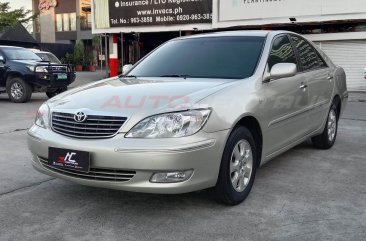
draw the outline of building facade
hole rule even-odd
[[[78,40],[86,42],[92,39],[91,24],[91,0],[33,0],[33,10],[39,12],[39,15],[34,23],[34,37],[41,43],[55,43],[74,44]]]
[[[133,33],[137,36],[138,50],[134,52],[134,56],[141,57],[140,52],[145,54],[154,47],[158,46],[161,42],[153,40],[169,32],[171,37],[199,32],[230,30],[262,29],[269,30],[287,30],[296,32],[304,35],[309,39],[315,42],[324,52],[328,54],[335,64],[343,67],[347,74],[348,87],[352,90],[366,90],[365,70],[366,66],[366,0],[360,0],[255,0],[204,0],[200,1],[188,0],[155,0],[151,1],[139,0],[92,0],[92,28],[94,33],[107,33],[114,35],[122,33],[129,34]],[[125,45],[121,50],[128,49],[136,50]],[[121,47],[125,41],[120,37]],[[144,49],[148,42],[149,47],[148,51]],[[144,40],[143,36],[148,34],[149,38]]]

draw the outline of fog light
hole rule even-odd
[[[150,181],[150,182],[155,183],[173,183],[182,182],[187,180],[192,176],[193,170],[187,170],[185,171],[180,171],[166,172],[154,173],[151,178]]]

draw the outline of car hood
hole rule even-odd
[[[236,82],[232,80],[212,79],[152,78],[117,78],[117,77],[100,81],[84,86],[76,88],[59,95],[48,101],[51,111],[63,111],[72,112],[83,111],[87,113],[97,113],[122,116],[129,118],[133,116],[139,119],[158,113],[182,110],[194,108],[203,108],[195,105],[198,101],[219,90]]]
[[[45,62],[33,60],[12,60],[13,62],[23,64],[32,65],[43,64],[47,64],[50,62]]]

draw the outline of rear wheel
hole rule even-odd
[[[327,149],[331,148],[334,144],[336,139],[338,127],[338,117],[337,108],[333,103],[328,114],[327,121],[324,130],[320,135],[316,136],[311,139],[314,146],[315,147],[321,149]]]
[[[6,90],[11,101],[15,103],[21,103],[28,102],[30,99],[32,94],[32,90],[31,86],[22,79],[20,78],[16,77],[14,78],[8,79],[7,83],[6,84]]]
[[[228,205],[235,205],[240,203],[246,199],[250,192],[254,181],[258,162],[257,158],[258,158],[254,139],[250,131],[245,127],[237,127],[232,133],[227,141],[221,163],[219,177],[215,189],[215,194],[218,200]]]
[[[48,98],[52,98],[57,95],[67,90],[67,87],[63,87],[65,88],[61,88],[51,91],[46,91],[46,94]]]

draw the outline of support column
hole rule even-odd
[[[118,61],[118,43],[117,45],[118,40],[118,36],[117,34],[113,34],[109,40],[110,41],[109,48],[110,48],[109,53],[109,61],[110,73],[110,77],[113,77],[118,75],[119,64]]]

